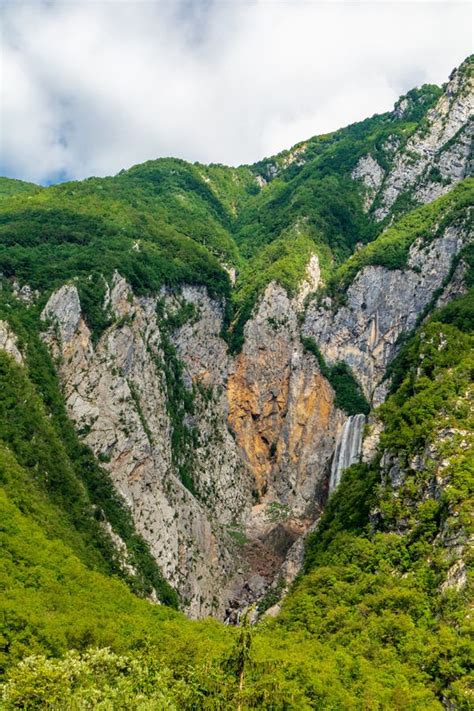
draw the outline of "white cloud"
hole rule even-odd
[[[471,50],[470,4],[454,2],[293,2],[202,0],[163,2],[133,2],[72,0],[68,2],[3,2],[3,25],[1,57],[0,172],[33,181],[114,173],[122,168],[157,156],[172,155],[192,160],[236,164],[255,161],[317,133],[326,132],[390,108],[401,93],[424,82],[442,83],[450,72]]]

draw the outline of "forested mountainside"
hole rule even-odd
[[[442,87],[424,86],[399,99],[393,111],[310,140],[252,166],[199,165],[169,158],[147,162],[110,177],[43,187],[0,178],[0,471],[2,491],[2,704],[4,708],[335,709],[470,709],[473,705],[470,634],[473,450],[472,445],[473,297],[472,58],[467,59]]]

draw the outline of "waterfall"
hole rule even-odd
[[[332,493],[337,487],[340,481],[343,471],[351,465],[360,461],[361,452],[363,427],[365,423],[365,414],[358,414],[349,417],[344,424],[342,431],[337,443],[332,463],[329,486],[329,493]]]

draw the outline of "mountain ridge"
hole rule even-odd
[[[462,620],[469,598],[472,414],[469,402],[471,349],[473,160],[466,143],[472,132],[472,58],[467,59],[441,91],[427,85],[400,98],[394,111],[309,141],[249,168],[193,165],[173,159],[146,162],[114,176],[46,188],[0,181],[0,375],[2,379],[1,467],[6,527],[8,609],[3,664],[9,676],[3,692],[6,708],[84,703],[100,698],[118,708],[147,703],[182,708],[469,708],[467,629]],[[329,494],[331,467],[350,416],[360,417],[340,484]],[[242,626],[237,631],[210,621],[194,622],[136,597],[180,607],[195,619],[210,615]],[[51,566],[28,541],[28,534],[53,555]],[[103,665],[103,678],[93,682],[90,665]],[[74,610],[74,599],[85,613],[84,625]],[[63,680],[77,666],[77,683]],[[41,656],[21,662],[29,648]],[[104,630],[94,623],[104,607]],[[92,646],[111,647],[109,652],[87,652]],[[252,632],[244,620],[260,618]],[[69,600],[61,592],[61,580],[66,580]],[[77,579],[93,601],[78,592]]]

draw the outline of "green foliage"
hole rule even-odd
[[[277,502],[272,502],[266,507],[265,516],[266,520],[271,523],[278,523],[284,521],[288,518],[290,514],[290,510],[288,506],[284,504]]]
[[[393,373],[394,380],[398,389],[382,407],[382,412],[387,423],[382,438],[383,446],[408,456],[420,450],[425,444],[428,433],[435,431],[440,412],[452,410],[458,426],[467,426],[471,424],[468,410],[456,407],[459,398],[466,390],[469,384],[472,365],[472,335],[463,333],[450,324],[440,324],[435,321],[423,327],[418,335],[408,344]]]
[[[176,607],[178,602],[176,593],[163,578],[146,543],[136,532],[129,512],[105,470],[100,466],[89,448],[78,439],[73,425],[67,416],[56,372],[47,349],[38,334],[38,313],[33,309],[26,310],[4,291],[0,303],[1,309],[12,325],[26,355],[27,370],[17,365],[5,353],[0,351],[0,379],[2,396],[0,400],[0,439],[11,451],[20,465],[30,474],[32,484],[41,489],[43,495],[66,516],[70,528],[76,530],[73,549],[87,565],[125,578],[132,589],[141,595],[149,594],[154,589],[162,601]],[[126,543],[129,557],[128,561],[137,571],[136,576],[128,576],[123,571],[112,543],[101,522],[105,518]],[[3,470],[4,480],[13,483]]]
[[[4,177],[0,177],[0,199],[11,199],[13,196],[26,193],[33,194],[43,190],[40,186],[28,182]]]
[[[320,255],[323,266],[329,262],[330,258],[327,249],[317,249],[314,242],[308,237],[304,226],[298,226],[279,239],[266,246],[243,267],[234,291],[232,295],[232,305],[227,314],[227,323],[229,330],[225,333],[231,352],[238,352],[243,345],[245,324],[250,317],[258,297],[262,294],[265,288],[271,281],[275,281],[285,288],[290,295],[294,295],[301,280],[304,276],[308,262],[312,254],[316,253]]]
[[[78,183],[68,183],[0,202],[0,271],[7,277],[13,277],[37,289],[48,291],[74,277],[82,277],[81,286],[93,327],[104,328],[97,307],[103,292],[103,281],[97,275],[102,274],[109,282],[115,269],[119,270],[137,294],[156,293],[165,284],[173,286],[183,283],[205,285],[213,296],[229,295],[229,278],[217,259],[233,263],[238,259],[235,246],[228,232],[229,216],[196,168],[179,161],[164,160],[148,163],[120,174],[114,178],[91,179]]]
[[[472,527],[474,461],[472,457],[472,411],[469,405],[472,370],[472,334],[462,333],[450,324],[442,323],[443,308],[404,347],[392,372],[394,392],[378,412],[384,423],[381,445],[405,471],[394,493],[386,480],[380,480],[379,461],[347,469],[337,490],[332,494],[316,531],[307,540],[305,573],[287,599],[275,625],[292,631],[309,630],[310,638],[331,646],[336,656],[339,645],[357,664],[359,672],[372,658],[377,664],[362,687],[377,690],[379,672],[385,680],[375,694],[384,708],[397,708],[440,708],[442,696],[462,708],[469,708],[469,658],[472,651],[465,616],[469,593],[440,592],[440,586],[453,559],[443,540],[468,540]],[[461,299],[452,303],[445,314],[465,313]],[[424,465],[412,470],[410,464],[418,456],[425,456]],[[399,688],[396,696],[382,696],[391,693],[388,678]],[[351,679],[351,702],[357,695],[357,682]],[[411,691],[405,698],[408,677]]]
[[[258,602],[257,609],[260,615],[273,606],[280,602],[285,588],[285,581],[283,578],[279,578],[274,586],[268,589],[266,593],[263,596]]]
[[[106,293],[106,284],[103,276],[99,273],[94,273],[85,278],[78,280],[77,285],[81,308],[85,319],[91,331],[93,342],[97,342],[100,336],[107,327],[112,323],[112,319],[104,305]]]
[[[28,654],[60,655],[72,648],[83,651],[91,646],[109,646],[117,652],[142,648],[146,643],[155,645],[157,655],[166,653],[171,664],[177,650],[182,646],[181,657],[192,663],[194,649],[198,660],[205,646],[214,640],[216,654],[222,648],[223,632],[216,623],[194,625],[168,607],[151,604],[134,596],[123,583],[86,566],[65,543],[54,537],[45,535],[43,527],[33,520],[28,509],[22,510],[3,490],[0,494],[2,558],[2,644],[1,667],[8,667]],[[43,509],[51,505],[45,503]]]
[[[470,219],[468,209],[474,199],[474,179],[468,178],[458,184],[448,193],[433,202],[413,210],[394,225],[381,234],[375,241],[358,251],[339,268],[329,282],[328,291],[336,298],[341,299],[342,294],[349,286],[359,271],[367,265],[376,265],[383,266],[389,269],[402,269],[406,267],[410,247],[417,238],[421,238],[426,242],[430,241],[442,232],[446,225]]]
[[[411,90],[397,101],[395,105],[395,111],[402,109],[402,101],[403,105],[402,117],[404,121],[420,122],[424,117],[428,109],[438,100],[442,93],[442,89],[436,85],[426,84],[419,88],[415,88]]]
[[[343,409],[347,414],[352,415],[360,413],[368,414],[370,410],[370,406],[365,398],[359,385],[355,379],[348,365],[344,362],[338,362],[330,370],[330,375],[329,380],[336,394],[335,403],[336,407]]]
[[[176,686],[169,670],[161,668],[150,660],[132,659],[112,653],[108,648],[88,651],[83,653],[69,652],[60,661],[52,661],[41,655],[28,657],[14,671],[3,691],[3,709],[26,708],[30,709],[43,708],[68,709],[77,708],[85,709],[102,708],[127,709],[144,707],[142,702],[146,699],[147,706],[170,711],[178,711],[176,694],[180,690]]]
[[[306,546],[305,569],[308,572],[319,565],[327,565],[327,550],[330,550],[331,561],[334,555],[345,557],[345,546],[340,547],[341,539],[348,539],[347,533],[355,532],[364,534],[368,533],[369,525],[369,515],[376,502],[374,487],[378,480],[378,472],[361,464],[355,465],[346,470],[339,485],[328,500],[323,516],[316,532],[310,535]]]
[[[379,515],[384,526],[404,533],[405,560],[411,566],[431,563],[423,573],[434,590],[446,574],[450,561],[449,547],[443,546],[442,540],[463,540],[472,535],[474,500],[474,460],[472,456],[474,422],[471,408],[473,363],[472,350],[472,333],[465,330],[466,303],[469,293],[436,312],[405,345],[391,367],[392,395],[379,410],[385,426],[380,444],[396,457],[396,467],[402,468],[395,497],[389,487],[382,489],[378,503]],[[465,563],[469,566],[471,555],[465,553]],[[462,332],[454,324],[462,325]]]
[[[182,325],[183,310],[177,312],[165,319],[163,302],[157,302],[157,316],[159,320],[161,339],[161,347],[163,354],[163,360],[156,360],[157,367],[164,372],[167,396],[166,404],[172,427],[171,442],[171,449],[173,465],[185,487],[192,493],[196,494],[193,478],[194,450],[198,444],[198,433],[196,429],[189,426],[186,420],[194,411],[194,395],[193,390],[187,387],[183,378],[183,364],[177,354],[176,349],[171,340],[170,331],[172,327]],[[184,309],[184,317],[187,318],[195,310]]]
[[[327,365],[325,360],[315,340],[311,337],[301,336],[301,341],[306,351],[310,352],[314,355],[318,363],[319,368],[322,374],[328,379],[330,375],[330,369]]]
[[[451,324],[461,331],[466,333],[474,331],[474,289],[471,289],[467,294],[453,302],[449,303],[441,310],[435,312],[433,318],[447,324]]]
[[[353,415],[361,413],[368,414],[370,410],[370,406],[364,396],[360,386],[355,379],[348,365],[344,362],[339,362],[331,367],[327,365],[322,354],[313,338],[302,336],[301,338],[303,345],[307,351],[312,353],[316,357],[321,372],[329,381],[335,392],[335,406],[343,410],[349,415]]]

